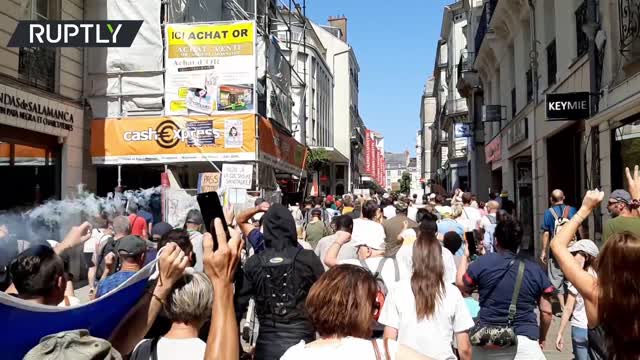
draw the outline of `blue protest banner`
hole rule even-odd
[[[58,307],[35,304],[0,292],[0,333],[4,335],[0,338],[1,358],[9,360],[20,359],[45,336],[63,331],[79,329],[87,329],[93,337],[108,339],[113,331],[133,306],[141,299],[147,286],[148,280],[155,268],[155,261],[146,266],[127,281],[102,297],[91,302],[70,307]]]

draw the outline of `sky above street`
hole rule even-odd
[[[436,43],[440,35],[443,7],[454,0],[412,0],[400,2],[392,2],[380,0],[307,0],[307,16],[315,22],[321,24],[327,24],[328,17],[342,15],[348,18],[347,41],[354,48],[360,68],[359,106],[360,114],[368,128],[382,133],[385,138],[385,150],[396,152],[408,150],[415,154],[415,138],[420,126],[420,100],[426,80],[433,72]]]

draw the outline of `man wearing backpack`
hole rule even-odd
[[[543,264],[548,265],[548,275],[552,284],[557,290],[557,297],[561,308],[559,314],[562,314],[565,302],[564,297],[565,292],[564,275],[553,256],[548,256],[549,245],[555,236],[568,221],[576,214],[577,210],[569,205],[564,204],[565,197],[562,190],[556,189],[551,194],[550,201],[552,206],[545,211],[542,227],[542,246],[540,260]]]
[[[490,200],[486,205],[487,215],[483,216],[480,223],[481,229],[483,234],[483,238],[482,243],[484,250],[485,254],[487,254],[495,252],[495,241],[494,236],[495,230],[497,223],[497,212],[500,208],[500,204],[494,200]]]

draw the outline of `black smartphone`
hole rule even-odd
[[[217,192],[209,192],[205,193],[197,194],[197,199],[203,219],[206,230],[211,234],[214,240],[214,250],[218,249],[218,241],[214,225],[214,219],[218,218],[221,220],[227,239],[230,239],[228,227],[225,218],[223,208],[218,195]]]
[[[475,236],[474,232],[465,232],[464,234],[467,244],[469,252],[469,255],[472,256],[478,255],[477,249],[477,245],[475,240]]]

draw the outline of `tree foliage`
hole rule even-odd
[[[307,160],[306,164],[307,170],[315,171],[319,171],[322,167],[330,163],[329,153],[324,149],[319,148],[317,149],[310,149],[308,153]]]
[[[409,194],[411,190],[411,174],[408,172],[403,172],[402,176],[400,180],[400,193],[407,194]]]

